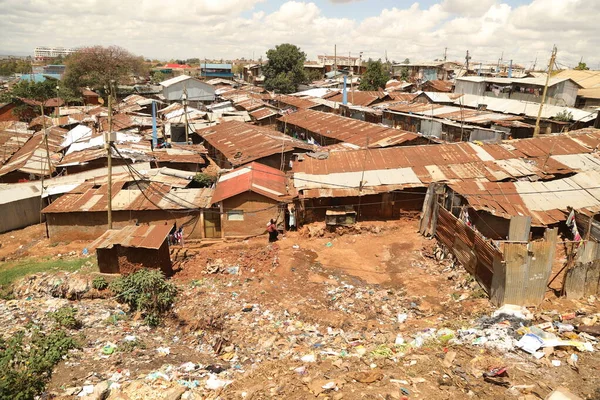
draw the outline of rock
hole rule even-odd
[[[110,381],[103,381],[94,386],[93,392],[89,395],[82,397],[83,400],[105,400],[109,397],[110,391]]]
[[[186,388],[182,386],[177,386],[169,389],[163,392],[163,398],[166,400],[180,400],[182,396],[186,391]]]
[[[582,398],[572,393],[567,389],[563,387],[558,387],[558,388],[549,394],[545,399],[546,400],[582,400]]]
[[[361,383],[372,383],[383,379],[384,375],[380,370],[374,369],[375,370],[360,372],[354,372],[347,375],[349,378]]]

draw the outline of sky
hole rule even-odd
[[[399,62],[407,58],[413,61],[429,61],[442,58],[446,50],[448,59],[463,62],[468,49],[474,63],[497,63],[501,57],[507,63],[509,59],[528,68],[546,69],[553,45],[558,47],[557,63],[560,68],[574,66],[582,59],[593,69],[600,69],[600,26],[597,22],[600,12],[600,0],[326,0],[304,1],[238,0],[0,0],[0,54],[32,55],[35,46],[56,46],[73,47],[93,45],[118,45],[147,58],[164,60],[193,58],[226,59],[264,57],[267,50],[281,43],[296,43],[311,60],[322,54],[333,55],[335,44],[339,54],[356,56],[362,51],[363,58],[386,59]]]

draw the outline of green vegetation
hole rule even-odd
[[[0,399],[27,400],[33,399],[44,391],[46,384],[50,378],[54,366],[67,354],[70,349],[78,348],[79,344],[63,330],[55,330],[44,334],[35,328],[31,333],[30,339],[26,339],[26,332],[18,332],[7,340],[0,338],[0,370],[2,374],[0,381]]]
[[[143,57],[138,57],[123,48],[116,46],[103,47],[101,46],[95,46],[82,49],[71,55],[65,60],[66,70],[63,80],[66,86],[70,87],[74,91],[82,87],[91,87],[97,89],[102,89],[109,86],[113,82],[117,84],[125,82],[132,74],[136,74],[145,76],[148,75],[148,68],[144,61]]]
[[[142,341],[141,341],[136,338],[137,339],[131,340],[125,340],[120,343],[117,347],[118,351],[128,353],[132,352],[136,349],[146,349],[146,344]]]
[[[563,110],[555,115],[553,118],[554,120],[564,122],[568,122],[572,120],[574,118],[573,117],[572,113],[566,110]]]
[[[168,75],[160,71],[154,71],[151,75],[151,79],[154,84],[157,84],[164,81],[168,79]]]
[[[212,186],[216,181],[217,177],[214,175],[212,175],[204,173],[198,173],[194,176],[193,180],[197,183],[198,183],[200,187],[212,187]]]
[[[98,276],[94,278],[92,282],[92,287],[97,290],[103,290],[107,288],[108,287],[108,283],[104,277],[102,276]]]
[[[386,69],[381,60],[374,61],[370,59],[367,63],[366,71],[361,78],[361,81],[359,86],[359,90],[372,91],[381,89],[385,89],[385,85],[389,79],[389,73]]]
[[[76,314],[77,310],[75,308],[68,306],[64,306],[56,311],[48,313],[48,316],[54,320],[59,326],[69,329],[79,329],[82,325],[81,321],[76,318]]]
[[[291,93],[297,91],[298,85],[307,82],[307,77],[304,68],[304,63],[306,59],[306,54],[298,47],[292,44],[285,43],[276,46],[275,48],[267,51],[267,56],[268,60],[263,68],[263,72],[265,76],[265,88],[276,93]]]
[[[15,73],[27,74],[32,72],[32,66],[30,60],[15,59],[10,59],[8,60],[4,60],[0,61],[0,76],[9,76]]]
[[[159,326],[162,317],[170,310],[174,302],[177,292],[177,288],[172,283],[168,282],[163,274],[160,270],[143,269],[124,277],[118,278],[109,285],[110,289],[117,295],[117,301],[128,304],[130,308],[130,312],[140,312],[149,326]]]
[[[588,70],[591,68],[587,67],[587,64],[583,62],[579,62],[578,64],[579,65],[574,68],[576,70]]]
[[[6,286],[11,284],[21,277],[28,275],[42,272],[63,271],[73,272],[80,269],[83,265],[89,261],[93,262],[95,266],[95,257],[87,257],[85,258],[78,258],[70,260],[60,260],[44,259],[40,260],[32,259],[25,259],[13,262],[9,262],[0,264],[0,286]]]

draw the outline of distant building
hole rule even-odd
[[[364,63],[361,57],[342,56],[340,55],[336,56],[330,55],[317,55],[318,63],[322,65],[325,73],[335,70],[340,70],[344,71],[351,72],[357,75],[360,75],[366,71],[366,63]],[[304,65],[307,67],[307,64]]]
[[[65,73],[66,67],[65,65],[47,65],[43,67],[43,73],[45,74],[49,74],[62,75]]]
[[[249,83],[256,85],[264,82],[264,77],[262,74],[262,64],[249,64],[244,66],[243,75],[243,80]]]
[[[41,61],[50,59],[55,58],[60,56],[65,57],[74,53],[78,51],[78,48],[51,47],[36,47],[34,51],[34,57],[36,61]]]
[[[213,102],[215,99],[215,87],[188,75],[181,75],[174,78],[169,79],[160,83],[162,87],[162,93],[165,99],[171,102],[183,100],[184,89],[187,93],[187,100],[192,102],[209,103]]]
[[[546,78],[491,78],[478,76],[458,77],[455,84],[455,93],[472,94],[472,95],[510,99],[528,101],[537,103],[541,102],[543,90],[546,83]],[[548,83],[548,87],[546,103],[554,105],[571,107],[575,105],[577,94],[581,86],[570,78],[551,78]]]
[[[448,80],[453,78],[456,73],[457,68],[457,64],[453,62],[443,61],[436,61],[432,62],[419,62],[403,64],[405,63],[393,65],[393,76],[396,77],[406,78],[409,82],[423,82],[431,80]],[[406,73],[407,77],[403,77]]]
[[[215,78],[228,78],[233,79],[232,64],[222,64],[204,63],[200,63],[200,74],[202,77]]]

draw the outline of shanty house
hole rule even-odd
[[[456,78],[455,89],[455,93],[460,93],[481,96],[502,98],[540,103],[547,78],[492,78],[477,76],[468,76]],[[547,104],[570,107],[575,105],[577,94],[581,86],[570,78],[558,78],[554,77],[549,80],[546,102]]]
[[[2,216],[0,219],[0,233],[22,228],[31,225],[40,223],[40,212],[42,201],[41,192],[39,183],[23,183],[21,184],[0,186],[0,207],[2,210]]]
[[[234,168],[254,161],[279,169],[283,167],[288,168],[293,153],[303,153],[314,149],[314,146],[297,139],[292,138],[278,131],[237,121],[227,121],[215,126],[197,130],[196,134],[204,140],[204,146],[208,150],[208,154],[220,168]]]
[[[283,224],[285,216],[285,208],[280,205],[290,200],[287,195],[286,176],[282,171],[256,162],[252,162],[221,176],[218,181],[212,199],[212,204],[219,204],[221,212],[221,224],[223,237],[244,237],[260,235],[266,232],[267,222],[271,219],[276,220],[279,226]]]
[[[196,189],[178,188],[168,184],[143,180],[117,180],[112,183],[112,209],[113,227],[118,228],[137,223],[154,225],[175,224],[183,228],[184,238],[201,239],[213,234],[212,231],[204,231],[204,213],[209,211],[213,189],[208,188]],[[108,185],[104,183],[85,182],[59,198],[42,210],[46,217],[50,240],[55,241],[84,240],[95,240],[108,229],[107,214],[108,198]]]
[[[162,225],[132,225],[126,226],[119,230],[112,229],[105,232],[88,247],[96,249],[99,271],[103,273],[118,273],[125,274],[134,272],[138,269],[147,268],[160,269],[167,277],[173,273],[169,250],[168,238],[172,225],[164,224]]]
[[[215,100],[215,87],[188,75],[181,75],[162,82],[160,84],[163,88],[162,93],[165,99],[170,102],[179,102],[183,100],[184,90],[187,94],[187,100],[191,102],[210,103]]]
[[[218,78],[226,78],[233,79],[232,64],[227,64],[202,63],[200,66],[201,77]]]

